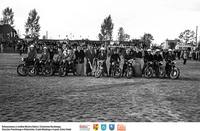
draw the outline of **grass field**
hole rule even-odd
[[[17,54],[0,54],[0,120],[5,122],[10,121],[30,121],[34,122],[47,121],[62,121],[69,122],[73,121],[82,122],[89,121],[93,122],[100,121],[135,122],[152,121],[164,122],[169,121],[200,121],[200,62],[192,61],[188,61],[187,65],[183,65],[181,60],[176,62],[181,71],[180,79],[176,80],[164,79],[156,79],[134,78],[130,79],[122,78],[118,79],[110,78],[101,78],[97,79],[92,77],[77,77],[71,76],[62,78],[57,76],[47,77],[38,76],[34,77],[22,77],[17,75],[16,68],[22,58]]]

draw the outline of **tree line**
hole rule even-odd
[[[25,38],[39,39],[40,34],[39,34],[41,27],[39,23],[40,17],[37,12],[36,9],[30,10],[28,17],[25,23]],[[112,20],[111,15],[110,15],[104,19],[101,25],[100,33],[98,35],[99,40],[102,41],[109,41],[113,40],[113,34],[114,24]],[[195,44],[195,38],[196,40],[195,33],[195,32],[189,29],[185,30],[186,31],[181,32],[177,39],[181,40],[179,41],[186,44]],[[0,23],[1,25],[8,24],[14,27],[14,13],[12,9],[13,8],[7,7],[2,12],[3,17],[0,21]],[[152,43],[152,42],[154,39],[152,34],[148,33],[144,33],[144,35],[139,39],[143,42],[143,46],[149,48]],[[125,31],[123,27],[121,27],[118,29],[117,40],[120,41],[131,41],[130,36],[129,34],[125,33]]]
[[[27,21],[25,23],[25,38],[27,38],[38,39],[40,35],[39,32],[40,32],[40,28],[41,28],[39,23],[40,17],[37,12],[36,9],[33,9],[32,11],[31,9],[28,15]],[[13,8],[8,7],[6,8],[2,11],[3,18],[0,20],[0,24],[3,25],[7,24],[14,28],[14,13],[12,9]]]

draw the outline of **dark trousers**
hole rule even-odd
[[[185,66],[187,59],[182,59],[184,60],[183,63]]]
[[[167,62],[165,68],[166,74],[169,75],[170,73],[170,67],[169,62]]]

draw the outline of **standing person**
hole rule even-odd
[[[0,42],[0,53],[3,53],[3,49],[2,46],[3,48],[1,41]]]
[[[78,76],[82,75],[83,77],[84,73],[84,62],[85,54],[80,45],[78,45],[77,50],[75,52],[75,56],[77,64],[76,67],[77,75],[80,75]]]
[[[23,51],[23,44],[20,42],[17,43],[17,48],[19,52],[20,57],[21,56]]]
[[[142,61],[141,63],[142,59],[142,53],[137,47],[135,51],[136,63],[139,63],[142,69]]]
[[[50,45],[49,52],[50,56],[50,60],[53,61],[54,56],[55,52],[53,46],[54,45]]]
[[[86,61],[86,75],[92,75],[93,71],[93,62],[95,55],[95,53],[92,47],[90,47],[92,46],[88,44],[87,47],[87,49],[85,53]]]
[[[185,65],[187,61],[188,57],[188,53],[185,49],[183,52],[183,64]]]
[[[192,60],[192,50],[190,50],[189,53],[189,60]]]
[[[181,51],[182,50],[178,49],[178,57],[179,61],[181,57]]]
[[[106,64],[108,76],[109,76],[110,67],[111,63],[110,65],[111,52],[112,53],[110,48],[108,46],[107,49],[107,53],[106,60]]]
[[[198,50],[198,59],[200,62],[200,50]]]
[[[124,52],[123,54],[122,48],[119,52],[120,60],[120,64],[121,74],[123,74],[123,68],[125,61],[124,56]]]
[[[195,60],[196,60],[196,53],[195,52],[197,51],[193,50],[192,53],[192,59]]]
[[[199,59],[199,51],[197,49],[196,54],[196,61],[200,60]]]

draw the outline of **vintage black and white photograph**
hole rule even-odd
[[[200,0],[0,0],[0,122],[200,122],[200,35],[199,31],[200,25]]]

